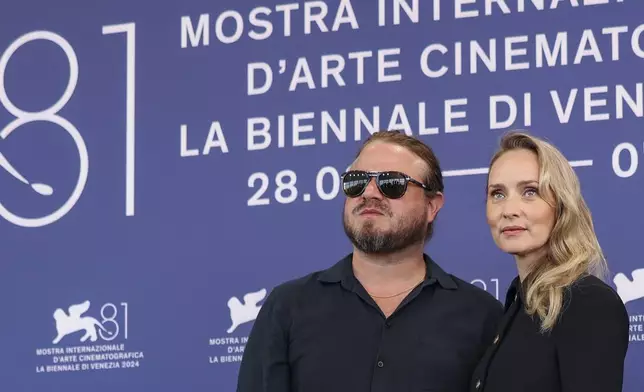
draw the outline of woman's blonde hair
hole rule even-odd
[[[539,193],[555,210],[555,223],[546,245],[547,251],[543,259],[535,264],[522,283],[526,310],[529,315],[537,315],[541,321],[541,331],[545,332],[552,329],[564,307],[564,291],[584,274],[592,274],[604,280],[607,275],[607,264],[595,233],[590,211],[581,193],[578,177],[567,160],[557,148],[544,140],[521,131],[516,131],[505,134],[500,142],[500,147],[491,160],[490,168],[500,156],[511,150],[524,149],[536,154],[539,166]]]

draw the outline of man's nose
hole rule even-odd
[[[381,199],[382,195],[377,186],[375,178],[370,178],[365,190],[363,193],[363,197],[368,198],[374,198]]]

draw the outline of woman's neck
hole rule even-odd
[[[528,275],[543,259],[546,254],[546,251],[543,247],[542,249],[525,254],[515,254],[515,260],[519,277],[522,283]]]

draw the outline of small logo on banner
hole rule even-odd
[[[85,301],[80,304],[71,305],[68,310],[69,314],[66,314],[64,310],[60,308],[55,310],[53,316],[55,320],[57,335],[52,344],[57,344],[66,336],[82,330],[85,334],[80,338],[80,342],[84,342],[89,338],[91,342],[96,342],[98,338],[97,328],[111,335],[111,334],[96,318],[89,316],[80,317],[90,308],[90,301]]]
[[[209,363],[214,364],[240,362],[242,358],[245,346],[248,340],[248,334],[234,334],[242,326],[252,323],[257,317],[261,308],[260,302],[265,299],[267,292],[266,287],[259,290],[247,293],[243,297],[243,303],[238,297],[233,296],[228,299],[227,304],[230,322],[228,327],[225,332],[227,336],[215,338],[210,338],[209,345],[216,348],[214,355],[209,355]],[[249,331],[249,327],[244,330]]]
[[[240,302],[238,298],[234,296],[229,299],[227,304],[230,312],[230,316],[232,324],[227,331],[230,334],[241,325],[256,320],[262,305],[257,304],[266,297],[267,291],[266,289],[262,289],[256,292],[248,293],[243,297],[244,303]]]
[[[632,274],[633,280],[631,281],[624,273],[619,273],[614,277],[613,281],[622,300],[625,304],[629,302],[644,298],[644,268],[633,270]]]
[[[632,273],[632,280],[623,273],[617,273],[613,279],[613,282],[616,286],[617,292],[624,304],[635,302],[639,305],[644,301],[639,301],[644,299],[644,268],[634,269]],[[644,313],[636,314],[629,313],[630,325],[629,330],[630,334],[629,338],[630,342],[644,342]]]
[[[36,355],[39,363],[36,368],[36,373],[50,373],[88,371],[135,368],[140,367],[144,356],[142,351],[127,351],[125,342],[128,338],[128,304],[123,302],[118,306],[113,303],[104,303],[98,312],[90,310],[91,302],[87,300],[81,302],[69,305],[67,309],[57,308],[52,312],[54,334],[50,347],[36,348]]]

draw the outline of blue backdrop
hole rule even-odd
[[[2,245],[0,389],[7,391],[179,391],[233,391],[243,348],[262,298],[278,283],[333,264],[351,248],[341,228],[342,197],[338,180],[369,132],[381,128],[398,128],[419,136],[437,151],[446,174],[446,201],[427,251],[449,272],[480,285],[501,299],[516,270],[512,259],[495,248],[484,219],[485,168],[502,132],[520,127],[553,141],[577,168],[614,280],[631,316],[631,341],[626,368],[625,392],[642,391],[644,352],[644,166],[644,91],[641,71],[644,58],[644,3],[638,0],[576,0],[312,1],[308,2],[238,1],[129,2],[114,0],[101,2],[25,1],[4,4],[0,13],[0,239]]]

